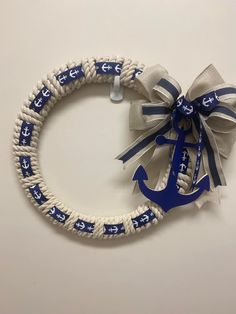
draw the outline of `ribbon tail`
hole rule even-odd
[[[163,135],[167,133],[172,127],[170,116],[156,126],[152,128],[139,137],[120,154],[114,159],[122,160],[124,167],[125,167],[137,160],[142,156],[150,149],[155,145],[157,145],[155,142],[155,138],[159,135]]]
[[[200,209],[208,202],[215,203],[213,204],[219,205],[220,203],[220,192],[219,188],[216,188],[212,191],[206,192],[206,191],[193,203],[198,207],[196,208]]]
[[[203,140],[204,144],[203,157],[203,163],[205,171],[210,175],[211,189],[212,189],[220,185],[225,187],[226,183],[226,182],[222,167],[219,151],[214,135],[209,127],[203,119],[201,117],[201,121],[203,126]]]

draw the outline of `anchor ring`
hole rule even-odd
[[[192,130],[192,124],[191,119],[187,118],[188,117],[182,116],[175,108],[172,115],[172,121],[173,127],[177,133],[179,133],[181,132],[185,134],[186,135],[190,134]],[[187,126],[188,127],[184,128],[179,127],[179,122],[185,122],[185,123]],[[177,119],[175,119],[174,115],[179,115],[179,118]]]

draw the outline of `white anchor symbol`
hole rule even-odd
[[[102,65],[102,68],[103,72],[107,72],[108,70],[112,69],[112,66],[108,65],[105,63]]]
[[[38,200],[41,198],[42,194],[37,191],[33,191],[33,193],[35,197],[35,199],[39,199]]]
[[[115,71],[119,74],[121,70],[120,64],[118,63],[115,67]]]
[[[58,79],[60,83],[61,84],[62,84],[66,81],[67,77],[67,75],[63,74],[65,75],[59,75]]]
[[[184,107],[183,105],[183,110],[188,113],[186,114],[189,115],[193,112],[193,106],[191,105],[189,106],[185,105]]]
[[[73,70],[73,69],[69,71],[69,74],[71,78],[75,78],[78,73],[79,75],[79,70]]]
[[[28,171],[24,174],[27,176],[30,176],[30,173]]]
[[[181,163],[180,166],[180,171],[182,172],[186,169],[186,165],[183,163]]]
[[[22,141],[23,146],[24,144],[25,146],[27,142],[24,138]]]
[[[54,215],[56,210],[56,208],[54,207],[52,207],[49,212],[50,215]]]
[[[65,219],[65,215],[63,214],[56,214],[56,216],[62,223]]]
[[[93,229],[92,225],[91,227],[90,225],[87,229],[90,231]]]
[[[184,98],[181,98],[177,100],[177,107],[180,107],[182,105],[183,99]]]
[[[143,72],[139,70],[139,72],[138,70],[135,74],[135,78]]]
[[[206,98],[204,97],[202,101],[202,105],[206,107],[207,107],[211,106],[209,105],[213,103],[214,99],[215,98],[211,97]]]
[[[23,130],[22,133],[25,137],[28,137],[30,134],[31,133],[27,131],[29,131],[29,127],[26,126]]]
[[[38,100],[34,100],[34,105],[37,107],[41,107],[42,105],[42,98],[41,96]]]
[[[47,88],[44,90],[42,90],[42,93],[44,97],[49,97],[50,96],[50,92]]]
[[[134,227],[138,227],[139,225],[138,221],[134,219],[133,218],[133,223]]]
[[[116,226],[114,226],[108,229],[108,231],[112,233],[117,233],[118,231],[118,227]]]
[[[28,164],[26,159],[23,159],[22,164],[22,168],[24,169],[28,169],[29,167],[29,162]]]
[[[78,229],[82,230],[86,227],[85,226],[84,222],[77,222],[76,225],[78,228]]]
[[[144,216],[139,220],[142,222],[148,222],[149,220],[149,216],[145,214],[146,215],[142,215]]]

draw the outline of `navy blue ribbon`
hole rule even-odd
[[[85,77],[84,69],[83,68],[81,63],[80,65],[70,68],[62,72],[56,76],[56,78],[60,85],[63,86],[82,78]],[[97,74],[108,75],[112,75],[116,76],[121,74],[123,63],[110,61],[104,61],[100,62],[95,62],[96,75]],[[131,80],[135,80],[143,71],[139,68],[135,68],[132,75]],[[40,108],[39,106],[35,108],[34,104],[32,104],[32,109],[36,110],[38,112],[42,109],[40,105]],[[42,107],[47,100],[47,99],[43,99],[43,100]],[[39,98],[43,95],[39,94],[41,95],[37,95],[38,98]],[[52,96],[47,94],[46,94],[48,98]],[[38,104],[38,100],[37,98],[36,101],[35,99],[37,105]]]
[[[121,156],[120,156],[119,160],[122,160],[123,162],[123,163],[127,161],[133,157],[140,151],[144,148],[149,144],[154,141],[157,136],[166,134],[171,128],[172,130],[172,124],[170,120],[163,126],[163,127],[154,133],[148,136],[134,146],[127,152]]]

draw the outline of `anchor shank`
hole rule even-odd
[[[167,184],[175,190],[176,188],[177,180],[181,162],[181,157],[182,151],[184,147],[184,143],[185,137],[184,133],[180,133],[178,139],[178,141],[176,141],[172,163],[168,180]]]

